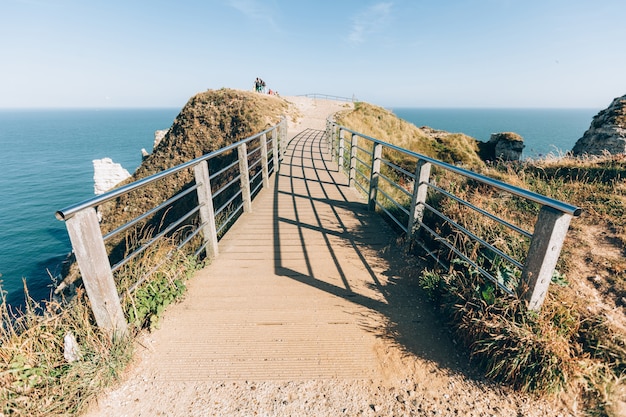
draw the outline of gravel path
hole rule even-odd
[[[162,374],[155,353],[160,337],[158,332],[140,336],[136,360],[119,385],[104,393],[86,414],[90,417],[109,416],[347,416],[562,416],[578,415],[573,411],[567,411],[555,403],[531,398],[484,381],[474,375],[467,365],[467,361],[455,348],[448,334],[412,334],[423,345],[425,340],[433,340],[440,344],[432,355],[421,355],[409,348],[411,342],[398,343],[397,339],[381,337],[374,350],[381,368],[368,374],[368,378],[324,378],[289,380],[268,377],[263,380],[175,381]],[[290,137],[306,128],[323,129],[326,118],[331,114],[352,104],[325,100],[316,100],[300,97],[286,97],[298,110],[300,116],[295,120],[290,120]],[[435,321],[434,312],[424,311],[422,320]]]

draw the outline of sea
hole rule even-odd
[[[31,298],[37,301],[49,299],[62,270],[62,263],[70,252],[71,248],[64,223],[56,219],[54,213],[58,210],[93,196],[93,160],[109,157],[132,173],[141,163],[141,149],[152,150],[155,131],[169,128],[180,110],[172,108],[158,109],[74,109],[52,110],[0,110],[0,282],[8,304],[17,307],[24,306],[24,282]],[[396,115],[418,126],[426,126],[451,132],[461,132],[486,142],[492,133],[510,131],[520,134],[525,140],[524,158],[540,158],[550,154],[558,155],[571,149],[589,126],[593,117],[601,109],[459,109],[391,108]]]

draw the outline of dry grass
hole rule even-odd
[[[4,299],[0,307],[2,322],[0,333],[0,415],[15,416],[55,416],[79,414],[106,387],[115,382],[131,361],[133,353],[133,337],[140,331],[157,327],[162,313],[167,305],[181,298],[185,290],[185,282],[199,266],[194,259],[177,250],[168,240],[163,240],[134,262],[128,264],[116,277],[120,291],[127,294],[123,304],[131,325],[131,333],[126,337],[113,340],[96,326],[88,299],[82,289],[78,288],[71,299],[54,300],[41,304],[30,302],[25,311],[14,314],[8,308]],[[78,344],[78,360],[70,360],[64,355],[67,334],[72,334]],[[125,290],[140,279],[144,280],[133,293]]]
[[[478,144],[473,138],[462,134],[445,132],[419,128],[397,117],[385,109],[366,103],[356,103],[355,109],[340,113],[336,118],[336,122],[351,129],[385,142],[391,143],[409,150],[447,162],[481,170],[486,165],[478,156]],[[402,165],[402,161],[392,161]]]
[[[623,384],[626,368],[626,243],[624,236],[626,221],[626,196],[623,181],[626,176],[626,167],[623,156],[606,156],[583,160],[565,157],[519,164],[502,164],[490,167],[486,172],[502,180],[581,207],[584,211],[582,217],[574,219],[557,267],[559,285],[553,285],[540,314],[526,312],[522,303],[501,296],[492,301],[485,298],[484,284],[479,285],[460,269],[442,272],[440,279],[447,284],[435,288],[444,292],[439,297],[443,309],[448,312],[455,327],[465,340],[473,356],[488,376],[521,389],[541,393],[565,393],[577,395],[589,414],[614,416],[626,403]],[[509,218],[515,218],[517,224],[531,231],[534,220],[533,210],[520,201],[484,191],[472,192],[470,187],[458,187],[455,191],[472,203]],[[463,218],[461,222],[482,236],[491,234],[486,224]],[[462,217],[454,204],[444,208],[445,213],[456,218]],[[501,238],[510,242],[516,241],[501,231]]]
[[[337,122],[364,134],[446,161],[458,162],[493,178],[581,207],[584,215],[573,219],[549,294],[540,314],[527,311],[524,303],[500,293],[490,282],[486,282],[464,263],[453,260],[450,270],[434,269],[423,273],[421,284],[449,319],[452,327],[487,376],[522,390],[542,394],[559,394],[571,404],[581,404],[585,415],[616,416],[626,414],[626,210],[626,155],[579,158],[553,156],[539,161],[489,164],[476,161],[478,150],[472,143],[473,139],[409,126],[388,111],[361,103],[354,112],[341,115]],[[435,172],[432,179],[458,196],[531,232],[539,209],[536,205],[475,184],[454,175]],[[429,202],[460,224],[517,259],[523,258],[528,248],[528,242],[512,235],[509,231],[473,214],[455,202],[441,198]],[[432,227],[455,243],[472,259],[477,253],[477,247],[451,228],[431,223]],[[411,173],[414,169],[414,161],[393,160]],[[510,273],[513,278],[519,275],[518,271]]]
[[[26,312],[17,316],[11,313],[3,300],[1,311],[3,325],[0,337],[0,413],[9,416],[41,416],[70,415],[80,412],[106,386],[113,382],[129,363],[133,350],[131,340],[125,339],[112,341],[95,327],[88,301],[79,289],[73,300],[67,304],[53,301],[38,306],[31,301]],[[74,335],[80,348],[80,360],[69,363],[64,356],[64,339],[67,334]]]

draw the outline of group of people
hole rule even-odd
[[[254,84],[254,91],[265,94],[266,90],[266,83],[261,78],[257,77]],[[278,93],[277,92],[272,90],[273,89],[269,89],[267,93],[270,95],[278,95]]]
[[[255,91],[260,93],[264,93],[265,91],[266,83],[261,78],[257,77],[255,81]]]

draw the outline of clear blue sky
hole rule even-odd
[[[230,88],[251,89],[257,75],[283,95],[319,93],[353,97],[384,106],[435,107],[606,107],[614,97],[626,94],[626,0],[399,0],[377,1],[359,0],[0,0],[0,108],[49,107],[182,107],[193,94],[208,89]]]

